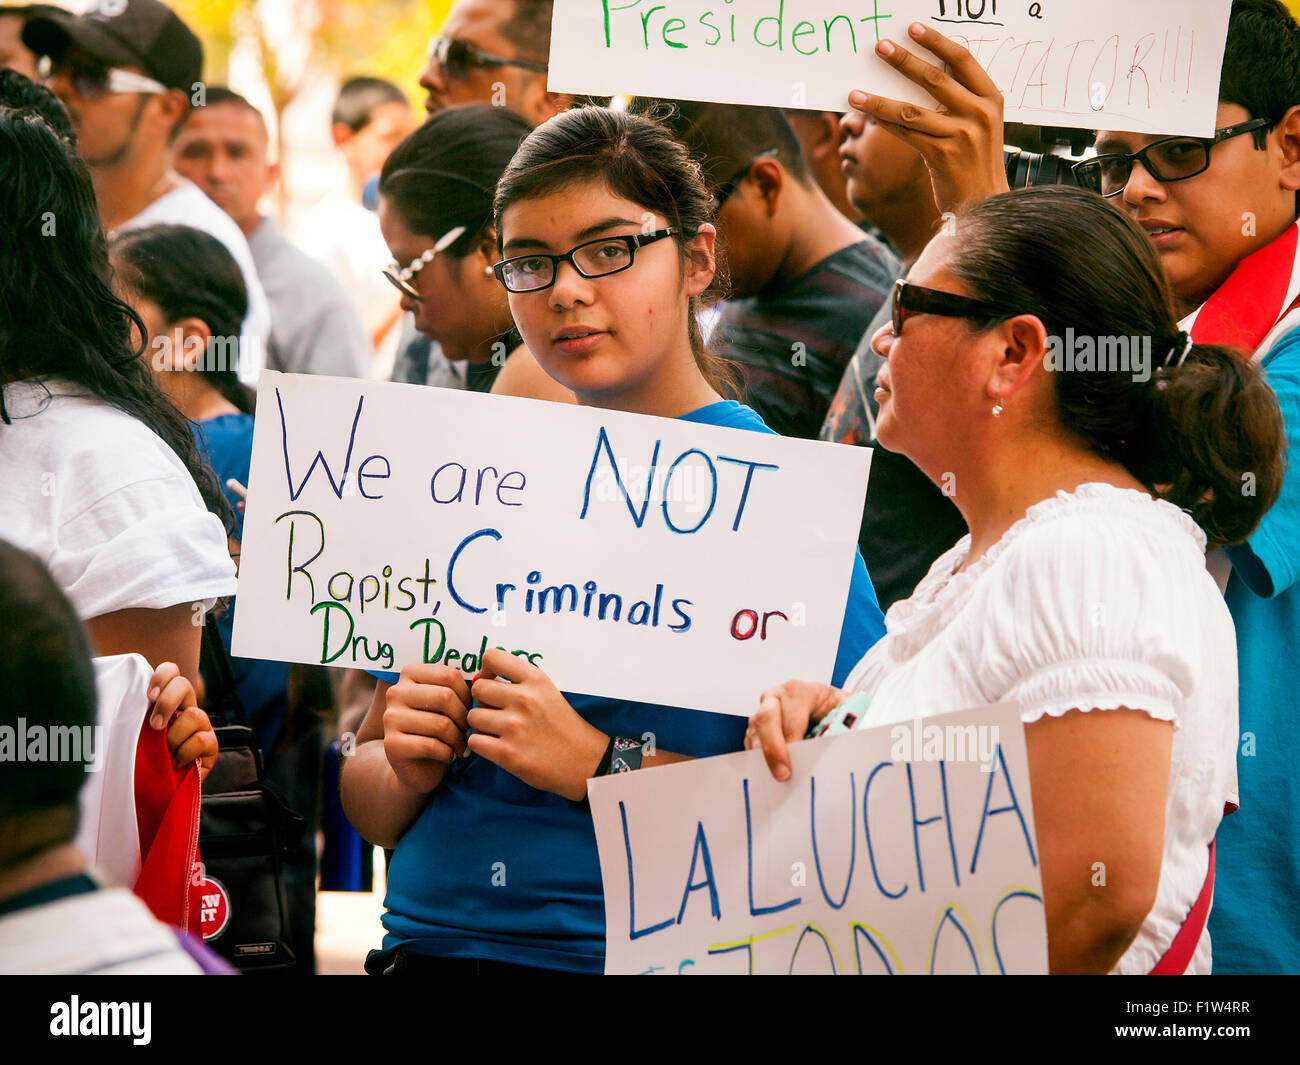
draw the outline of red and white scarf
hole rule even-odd
[[[1242,348],[1259,359],[1285,334],[1300,326],[1300,225],[1298,221],[1267,245],[1242,259],[1224,282],[1205,303],[1180,323],[1196,343],[1222,344]]]

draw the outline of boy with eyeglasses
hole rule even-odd
[[[1279,498],[1247,543],[1226,550],[1230,569],[1217,565],[1237,631],[1241,739],[1238,754],[1240,812],[1224,819],[1218,831],[1213,910],[1210,915],[1214,973],[1300,972],[1300,782],[1293,759],[1300,736],[1300,684],[1292,667],[1300,644],[1300,412],[1300,109],[1300,26],[1278,0],[1234,0],[1229,21],[1213,138],[1172,137],[1103,130],[1095,140],[1099,157],[1074,168],[1081,179],[1146,230],[1159,254],[1187,329],[1196,342],[1236,345],[1264,365],[1283,414],[1292,461]],[[930,164],[941,206],[954,210],[1007,188],[993,131],[1000,128],[1002,100],[995,87],[966,51],[928,28],[918,27],[911,36],[950,66],[952,77],[926,78],[925,61],[896,48],[877,48],[878,55],[929,90],[946,109],[941,113],[855,92],[849,101],[919,150]]]
[[[47,84],[67,107],[78,139],[78,150],[90,168],[104,230],[110,235],[159,223],[186,224],[219,238],[239,263],[249,295],[249,309],[241,334],[239,373],[245,382],[255,383],[271,328],[269,307],[246,240],[236,224],[216,205],[170,166],[171,145],[201,86],[203,54],[199,40],[172,10],[155,0],[98,0],[79,16],[49,7],[36,9],[23,27],[22,40],[39,58]]]

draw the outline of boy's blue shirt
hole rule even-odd
[[[1213,973],[1300,973],[1300,776],[1295,767],[1300,741],[1300,683],[1295,672],[1300,656],[1300,329],[1282,337],[1260,360],[1284,417],[1289,460],[1280,495],[1246,544],[1227,550],[1234,567],[1225,595],[1237,631],[1240,735],[1237,757],[1240,810],[1226,817],[1218,829],[1215,896],[1209,920]]]

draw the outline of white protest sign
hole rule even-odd
[[[914,20],[938,30],[967,47],[1002,92],[1008,121],[1031,124],[1205,136],[1212,135],[1230,0],[913,0],[596,0],[555,0],[548,86],[555,91],[604,95],[621,94],[791,108],[846,110],[848,92],[858,89],[933,107],[934,99],[873,54],[876,41],[887,37],[934,62],[933,55],[911,42],[907,28]]]
[[[758,750],[595,779],[588,787],[597,836],[606,908],[606,973],[1046,973],[1046,934],[1023,729],[1016,705],[998,705],[790,745],[793,775],[786,783],[775,782]]]
[[[265,372],[260,383],[233,639],[234,655],[396,671],[409,662],[445,663],[473,675],[489,647],[526,655],[564,691],[746,715],[764,688],[794,676],[830,679],[856,554],[871,451],[696,423],[438,388]]]

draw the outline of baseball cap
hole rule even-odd
[[[138,67],[167,87],[189,91],[202,76],[203,54],[201,42],[172,10],[157,0],[96,0],[81,15],[49,9],[24,23],[22,42],[37,55],[61,56],[72,43],[112,65]]]

